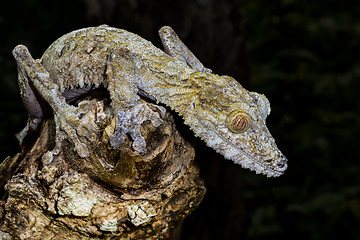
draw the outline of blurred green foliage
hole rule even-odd
[[[360,217],[360,167],[359,163],[360,109],[359,91],[360,87],[360,4],[355,1],[312,1],[277,0],[269,2],[253,0],[246,1],[242,10],[251,65],[251,88],[264,93],[272,102],[273,112],[267,120],[278,144],[289,160],[289,168],[286,174],[270,186],[264,181],[260,183],[251,175],[247,176],[245,199],[252,222],[249,232],[250,239],[312,239],[360,239],[359,221]]]

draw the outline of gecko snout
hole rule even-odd
[[[286,170],[287,168],[287,160],[284,156],[276,165],[276,167],[278,171],[282,171],[282,172]]]

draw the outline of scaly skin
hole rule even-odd
[[[126,133],[130,134],[133,139],[137,144],[137,150],[142,153],[145,149],[145,144],[142,140],[140,129],[135,129],[133,125],[125,124],[134,114],[134,107],[139,99],[138,92],[168,106],[184,118],[185,124],[189,125],[192,131],[214,149],[225,157],[244,167],[269,176],[280,176],[287,167],[287,161],[276,145],[265,124],[266,117],[270,112],[270,105],[265,96],[254,92],[249,92],[231,77],[212,74],[210,70],[205,68],[191,53],[184,59],[170,50],[178,46],[184,47],[181,41],[170,34],[177,37],[170,27],[163,27],[159,32],[171,33],[167,36],[174,40],[167,44],[163,35],[162,40],[170,56],[137,35],[126,31],[102,25],[98,27],[78,30],[65,35],[57,40],[45,51],[40,63],[35,61],[24,46],[17,46],[13,52],[20,69],[19,80],[21,85],[27,87],[24,83],[30,80],[35,87],[39,95],[49,102],[59,120],[60,129],[64,130],[75,143],[75,147],[80,156],[86,157],[88,153],[83,148],[71,128],[76,129],[79,123],[73,113],[73,107],[66,104],[66,94],[74,90],[96,88],[102,85],[108,89],[116,118],[116,128],[111,140],[111,145],[115,148],[121,144]],[[21,90],[25,93],[31,91],[26,89]]]

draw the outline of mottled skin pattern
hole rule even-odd
[[[279,176],[287,169],[287,161],[276,145],[264,122],[270,111],[270,104],[265,96],[245,89],[231,77],[212,74],[210,69],[205,68],[185,46],[170,27],[164,27],[159,31],[166,53],[137,35],[126,31],[102,25],[102,26],[78,30],[65,35],[54,42],[45,52],[40,60],[34,60],[25,46],[19,45],[14,49],[13,54],[19,66],[19,83],[24,102],[29,112],[30,118],[27,126],[19,136],[20,142],[29,131],[35,131],[41,122],[44,110],[39,99],[45,99],[53,110],[58,130],[66,133],[66,138],[72,141],[78,154],[86,158],[89,154],[87,147],[79,140],[78,136],[91,136],[91,123],[83,122],[76,112],[76,107],[66,103],[71,99],[101,85],[109,91],[112,106],[116,119],[116,128],[110,139],[111,145],[115,148],[119,147],[128,133],[132,137],[134,150],[142,153],[147,149],[140,131],[140,125],[145,120],[150,120],[155,127],[162,123],[159,113],[144,106],[138,107],[139,94],[164,104],[177,112],[192,131],[214,149],[225,157],[244,167],[269,176]],[[56,139],[57,144],[63,139]],[[158,107],[162,113],[164,108]]]

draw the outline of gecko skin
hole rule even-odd
[[[162,121],[159,113],[143,105],[138,106],[139,94],[166,105],[182,116],[186,125],[209,146],[225,157],[244,167],[271,177],[280,176],[287,169],[287,160],[277,147],[265,123],[267,117],[270,112],[270,104],[265,96],[245,89],[231,77],[212,74],[210,69],[205,68],[200,62],[181,41],[170,27],[162,27],[159,32],[166,53],[139,36],[124,30],[102,25],[101,26],[81,29],[62,36],[47,49],[40,60],[34,60],[25,46],[19,44],[12,52],[18,64],[19,74],[19,83],[22,97],[30,117],[27,125],[18,137],[21,142],[29,132],[38,130],[42,120],[45,110],[41,101],[45,100],[53,110],[57,131],[65,132],[68,139],[72,141],[79,156],[86,158],[90,155],[87,146],[79,140],[79,136],[86,136],[91,133],[90,123],[82,121],[76,113],[76,107],[68,104],[70,100],[95,88],[102,86],[108,90],[116,121],[115,131],[109,139],[113,148],[118,148],[125,139],[126,134],[130,135],[133,141],[133,148],[141,154],[145,151],[146,145],[140,131],[141,122],[149,119],[156,128]],[[163,107],[157,106],[163,114]],[[57,146],[61,139],[56,139]]]

